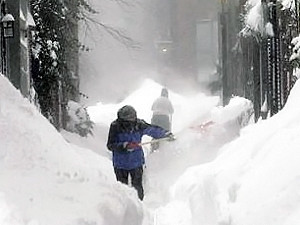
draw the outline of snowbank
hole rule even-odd
[[[188,208],[180,212],[191,219],[191,224],[199,224],[214,225],[218,224],[245,225],[264,225],[268,224],[277,225],[298,225],[300,221],[300,154],[299,149],[300,141],[299,137],[300,127],[299,117],[300,113],[300,83],[297,82],[284,109],[268,120],[247,127],[243,129],[239,138],[223,147],[220,151],[221,153],[217,159],[210,163],[190,168],[185,173],[172,188],[172,201],[165,207],[158,210],[157,215],[166,214],[166,207],[173,209],[167,211],[169,216],[176,212],[176,205],[180,202]]]
[[[73,146],[66,142],[51,124],[16,90],[6,78],[0,75],[0,144],[0,225],[85,225],[89,224],[106,225],[118,225],[127,224],[141,225],[144,214],[141,204],[136,195],[136,191],[115,181],[110,160],[96,154],[89,150]]]

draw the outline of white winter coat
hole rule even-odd
[[[154,102],[151,109],[153,111],[153,115],[165,115],[169,116],[169,115],[173,114],[174,110],[173,106],[170,100],[166,97],[160,96],[162,97],[157,98]]]

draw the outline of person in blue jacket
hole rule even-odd
[[[117,111],[117,119],[111,123],[108,136],[107,147],[113,154],[112,158],[114,170],[117,180],[128,185],[129,174],[131,177],[131,182],[133,187],[137,190],[138,196],[143,201],[144,193],[142,184],[143,166],[145,162],[143,149],[140,144],[143,135],[147,135],[157,139],[159,138],[168,137],[173,141],[174,138],[172,133],[158,126],[149,124],[143,120],[137,118],[136,110],[131,105],[125,105]]]

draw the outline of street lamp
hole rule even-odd
[[[170,67],[172,50],[173,45],[173,41],[170,39],[167,39],[163,40],[159,40],[155,42],[155,46],[157,50],[158,57],[157,58],[157,68],[159,72],[165,73],[166,70]]]
[[[1,20],[2,29],[3,33],[3,37],[6,38],[12,38],[14,35],[14,21],[15,21],[14,17],[10,14],[6,14]]]

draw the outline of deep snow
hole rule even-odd
[[[235,97],[226,108],[218,106],[218,98],[200,95],[187,97],[171,91],[170,96],[175,105],[174,124],[174,132],[178,138],[176,142],[165,143],[157,153],[147,155],[145,178],[146,197],[143,203],[138,200],[135,190],[115,181],[109,154],[105,147],[108,125],[116,115],[116,109],[123,104],[132,104],[137,108],[139,117],[149,120],[151,102],[162,86],[148,80],[120,104],[106,105],[100,103],[88,110],[98,125],[94,137],[83,139],[66,132],[58,133],[49,123],[4,77],[0,76],[0,193],[0,225],[142,225],[198,225],[202,224],[209,225],[300,225],[300,165],[299,140],[300,122],[298,118],[300,113],[300,83],[296,83],[284,109],[270,119],[244,127],[239,133],[241,117],[252,106],[246,99]],[[197,125],[210,120],[216,121],[204,134],[200,132]]]

